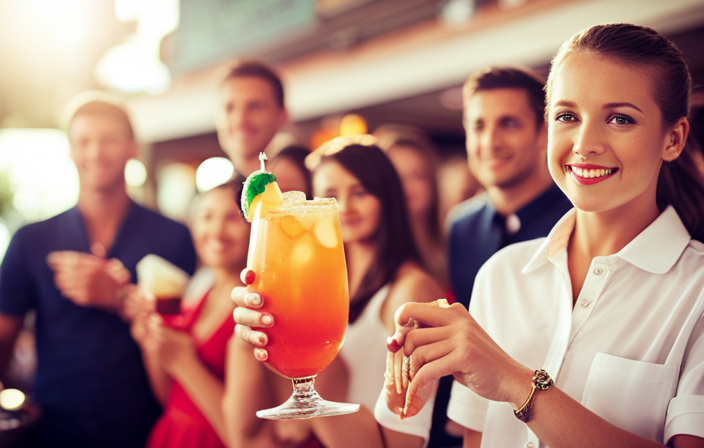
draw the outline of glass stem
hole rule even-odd
[[[292,378],[293,388],[292,396],[283,404],[274,408],[257,411],[256,415],[260,418],[282,420],[295,419],[299,419],[350,414],[358,411],[360,407],[358,404],[340,403],[323,400],[315,390],[314,386],[316,375],[300,378]]]
[[[315,391],[314,386],[316,375],[302,378],[296,378],[292,379],[293,385],[293,399],[297,401],[299,400],[304,401],[309,401],[318,398],[318,393]]]

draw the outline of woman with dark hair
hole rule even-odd
[[[704,447],[704,182],[700,173],[681,156],[690,127],[687,118],[691,79],[682,54],[669,40],[651,29],[629,24],[597,25],[579,33],[563,45],[553,60],[547,86],[548,162],[551,175],[575,207],[559,221],[547,238],[512,245],[496,254],[478,272],[469,311],[442,303],[404,305],[397,314],[397,326],[415,318],[426,326],[396,333],[390,346],[409,358],[411,381],[403,404],[406,416],[415,414],[422,406],[423,397],[416,398],[416,391],[435,378],[450,374],[456,379],[447,415],[466,428],[464,446],[637,447]],[[390,407],[400,413],[398,400],[390,400]]]
[[[410,126],[387,124],[376,129],[374,135],[378,140],[379,147],[383,149],[398,173],[403,186],[413,235],[418,249],[422,267],[428,272],[442,285],[446,287],[448,282],[447,263],[439,207],[439,188],[437,174],[439,163],[438,151],[424,131]]]
[[[312,199],[312,187],[311,174],[305,164],[305,159],[311,153],[306,147],[294,145],[288,145],[281,150],[267,163],[267,169],[276,176],[279,187],[282,192],[291,191],[301,191],[305,193],[308,200]]]
[[[298,423],[298,427],[308,425],[321,443],[328,448],[341,447],[380,446],[421,447],[426,441],[412,433],[415,423],[412,419],[398,424],[409,428],[410,435],[378,427],[373,414],[380,393],[383,389],[386,357],[385,341],[394,330],[394,313],[401,304],[417,300],[431,300],[443,295],[441,287],[419,267],[418,257],[408,219],[402,186],[394,167],[375,142],[374,136],[337,137],[315,151],[306,161],[313,173],[313,189],[317,197],[333,197],[337,199],[348,272],[350,299],[349,321],[342,350],[332,365],[318,376],[315,388],[328,399],[362,404],[358,413],[332,418],[320,418]],[[245,340],[256,347],[254,356],[261,361],[266,360],[266,335],[250,328],[275,326],[272,315],[245,308],[255,296],[261,306],[262,299],[243,288],[236,288],[232,296],[240,306],[236,310],[237,333]],[[246,387],[261,397],[267,388],[260,376],[260,385]],[[252,360],[250,349],[244,349],[244,356]],[[252,446],[252,438],[238,443]]]
[[[378,147],[373,145],[374,139],[369,136],[368,143],[362,137],[357,144],[353,138],[335,139],[323,146],[307,161],[314,173],[315,192],[324,197],[337,197],[343,238],[345,246],[350,282],[350,322],[354,323],[374,294],[391,281],[402,265],[417,267],[419,256],[414,242],[401,182],[391,162]]]

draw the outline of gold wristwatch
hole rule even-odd
[[[518,409],[514,411],[515,416],[520,420],[524,422],[528,422],[530,418],[530,411],[536,390],[541,390],[543,391],[549,389],[554,384],[548,373],[544,369],[534,370],[534,375],[532,379],[532,388],[528,397],[522,406]]]

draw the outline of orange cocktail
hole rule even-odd
[[[274,328],[262,330],[268,334],[268,364],[281,374],[290,378],[310,377],[319,373],[333,361],[343,343],[349,309],[347,274],[336,203],[334,199],[317,199],[308,202],[301,192],[284,193],[285,202],[283,206],[261,213],[261,207],[255,210],[248,259],[248,268],[257,275],[250,287],[264,298],[263,310],[274,316]]]

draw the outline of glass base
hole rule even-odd
[[[315,376],[305,378],[293,379],[293,395],[283,404],[274,408],[255,412],[258,418],[278,420],[301,419],[305,419],[319,417],[334,416],[350,414],[359,411],[360,405],[356,404],[340,403],[323,400],[314,389]]]

